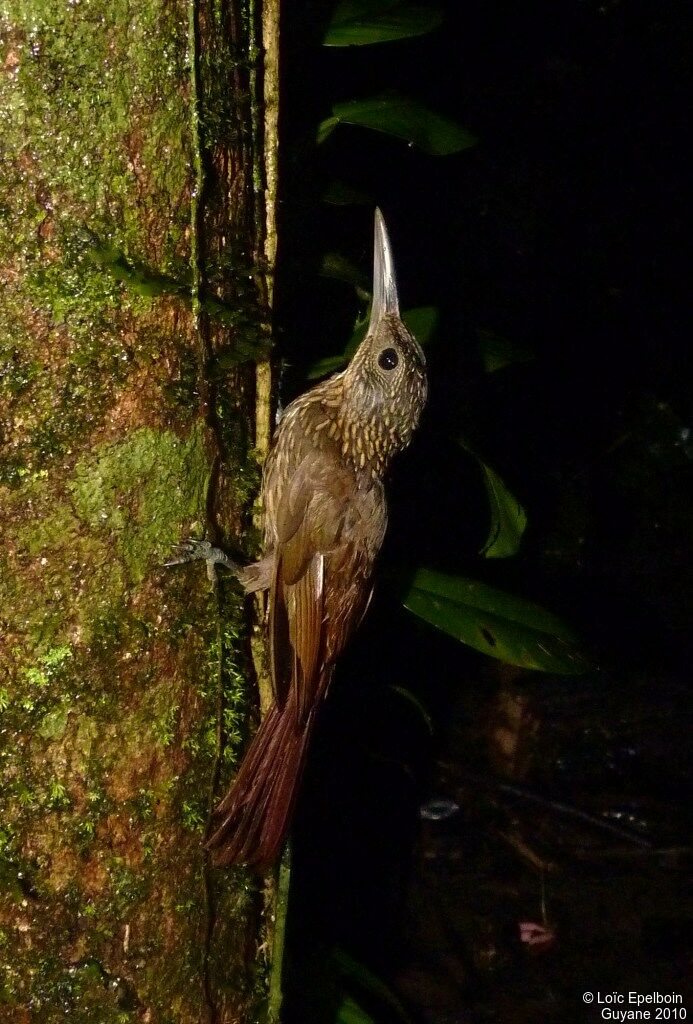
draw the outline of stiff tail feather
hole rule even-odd
[[[232,787],[214,812],[219,824],[205,845],[212,851],[212,862],[218,866],[244,864],[257,870],[263,871],[277,860],[290,823],[303,770],[309,736],[312,730],[314,710],[301,722],[293,706],[289,704],[280,709],[274,704],[265,716],[247,751]]]

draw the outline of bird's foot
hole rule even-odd
[[[205,561],[208,579],[214,584],[216,577],[216,566],[221,565],[230,570],[234,575],[238,576],[242,568],[219,548],[212,545],[210,541],[189,539],[173,546],[173,557],[164,563],[164,567],[171,567],[181,564],[185,564],[197,560]]]

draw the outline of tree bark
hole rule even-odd
[[[200,563],[172,570],[161,567],[176,540],[204,534],[252,555],[255,538],[252,511],[269,430],[269,313],[274,254],[277,5],[253,0],[83,0],[72,4],[19,0],[0,7],[0,689],[0,1018],[14,1022],[227,1022],[249,1020],[266,993],[266,935],[261,885],[242,871],[215,872],[202,851],[212,807],[231,776],[256,711],[257,623],[233,580],[208,581]]]

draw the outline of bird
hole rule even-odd
[[[387,511],[384,481],[393,457],[408,446],[428,398],[424,351],[402,321],[391,248],[383,214],[375,209],[372,304],[367,334],[345,369],[311,388],[288,405],[280,420],[263,471],[261,498],[265,542],[261,560],[242,568],[207,542],[189,542],[186,555],[224,564],[234,572],[248,593],[268,591],[269,662],[273,699],[254,736],[230,789],[214,811],[212,831],[206,845],[216,866],[244,865],[261,873],[269,870],[279,857],[290,826],[313,728],[340,655],[365,613],[372,593],[374,565],[386,531]],[[189,559],[184,554],[170,564]]]

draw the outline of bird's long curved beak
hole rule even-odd
[[[368,334],[372,334],[383,314],[393,314],[399,317],[399,305],[393,258],[389,239],[384,219],[380,209],[376,207],[375,216],[374,252],[372,303]]]

